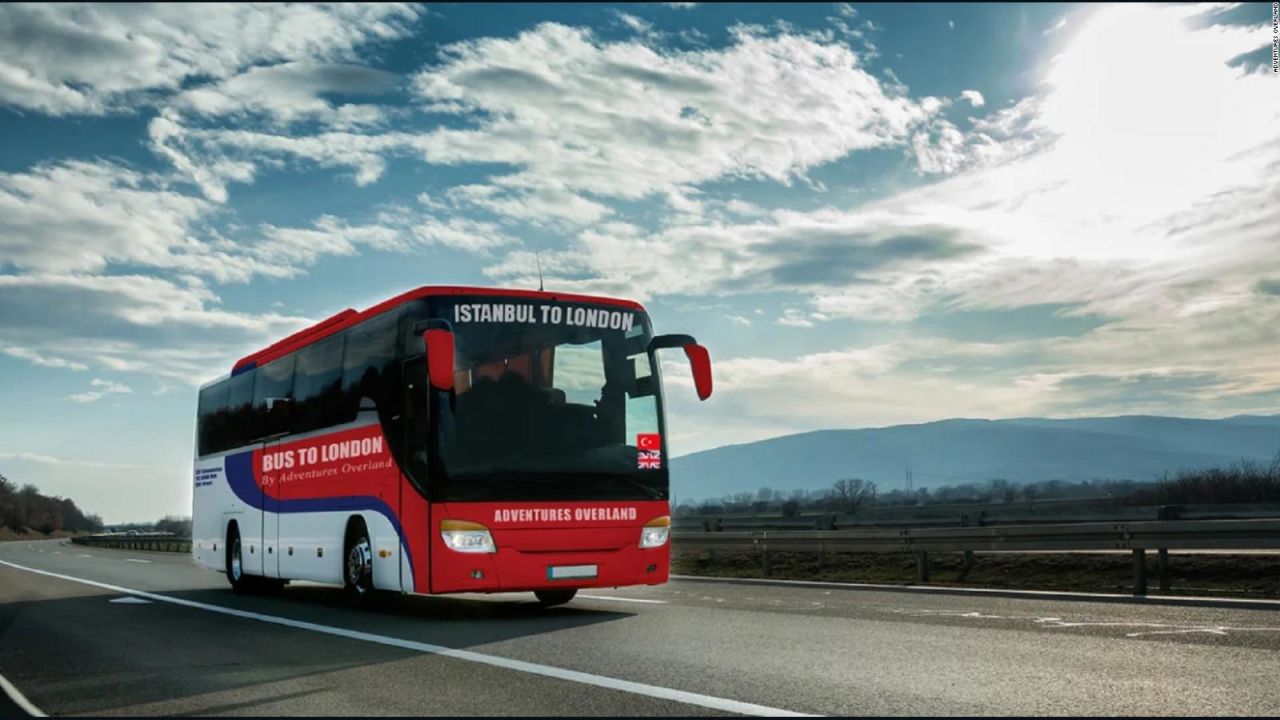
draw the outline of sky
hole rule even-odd
[[[1280,411],[1280,76],[1272,70],[1270,5],[918,5],[633,3],[617,5],[0,5],[0,473],[72,499],[111,522],[189,513],[196,386],[227,372],[236,358],[345,307],[363,308],[421,284],[468,284],[537,288],[536,256],[548,289],[629,297],[647,304],[658,332],[690,332],[711,350],[716,395],[700,404],[678,359],[664,369],[673,455],[818,428],[867,427],[959,417],[1080,416],[1143,413],[1204,417]]]

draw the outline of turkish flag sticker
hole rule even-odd
[[[661,438],[659,433],[639,433],[637,436],[636,446],[638,450],[661,450]]]

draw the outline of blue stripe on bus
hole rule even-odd
[[[253,472],[253,450],[226,456],[224,460],[228,482],[235,495],[243,502],[255,509],[267,512],[286,513],[345,511],[372,511],[381,514],[391,523],[399,538],[402,550],[410,565],[411,578],[415,578],[413,557],[409,551],[404,533],[398,518],[390,506],[378,498],[367,496],[346,496],[327,498],[278,499],[267,497],[258,486]],[[269,499],[273,508],[267,509],[264,504]]]

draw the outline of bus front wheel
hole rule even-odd
[[[562,590],[543,590],[535,591],[535,595],[542,606],[547,607],[562,605],[571,601],[577,593],[577,589],[566,589]]]
[[[367,529],[360,520],[352,523],[348,530],[345,544],[344,585],[349,592],[358,597],[367,597],[373,594],[373,555]]]

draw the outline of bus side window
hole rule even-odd
[[[399,413],[400,399],[399,384],[396,380],[398,367],[395,361],[396,330],[398,322],[398,313],[387,313],[359,325],[349,331],[346,343],[342,381],[343,403],[340,422],[349,422],[355,419],[361,398],[367,397],[373,400],[384,419]]]
[[[258,380],[256,384],[253,403],[257,427],[261,429],[261,436],[269,436],[289,432],[290,422],[295,356],[290,355],[275,360],[257,369]]]
[[[250,370],[230,378],[229,389],[227,430],[226,439],[228,448],[240,447],[248,444],[257,438],[260,434],[252,409],[254,382],[257,375],[257,370]]]
[[[225,379],[200,391],[198,409],[198,454],[202,456],[218,452],[226,448],[225,436],[229,383]]]
[[[304,348],[297,353],[293,387],[295,408],[293,414],[293,433],[303,433],[335,425],[340,418],[343,344],[346,335],[337,335]]]

